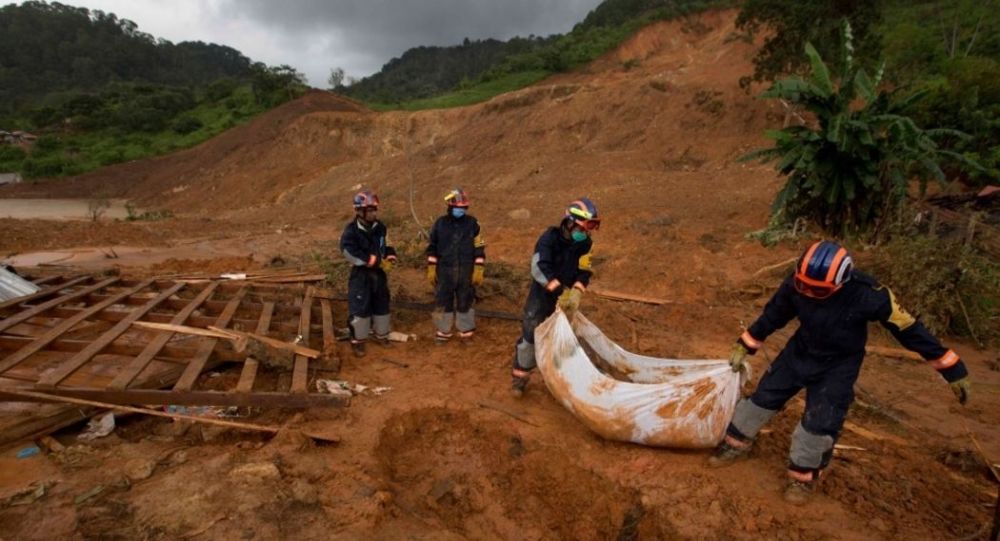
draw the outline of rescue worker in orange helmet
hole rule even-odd
[[[478,220],[467,212],[471,201],[463,189],[455,187],[445,195],[446,214],[437,219],[431,229],[427,250],[427,280],[435,290],[435,310],[432,316],[435,327],[435,344],[444,344],[453,337],[453,323],[461,340],[472,339],[476,327],[474,306],[475,298],[475,287],[483,283],[485,268],[485,245]]]
[[[792,435],[788,471],[789,480],[784,494],[787,501],[798,505],[808,501],[824,468],[828,465],[854,395],[853,389],[865,354],[869,322],[878,321],[905,347],[920,354],[948,383],[962,405],[968,400],[971,388],[967,367],[954,351],[946,348],[916,319],[899,306],[892,291],[869,276],[854,269],[853,261],[847,250],[836,243],[823,240],[809,246],[798,261],[795,271],[785,279],[764,308],[761,316],[744,332],[735,345],[729,362],[734,371],[743,370],[747,357],[762,347],[765,339],[795,318],[799,319],[799,327],[783,350],[769,367],[752,395],[738,404],[724,438],[709,461],[710,466],[723,466],[747,456],[760,429],[793,397],[804,388],[806,392],[805,412]]]
[[[340,240],[341,251],[352,267],[348,282],[348,322],[353,353],[358,357],[365,356],[365,344],[373,327],[377,343],[387,347],[391,344],[388,339],[390,331],[390,297],[387,272],[391,271],[396,261],[396,250],[388,244],[386,227],[377,218],[379,200],[376,194],[368,189],[353,195],[354,219],[346,225]]]
[[[512,371],[512,393],[516,398],[523,395],[536,364],[534,344],[534,332],[536,327],[554,312],[557,304],[567,313],[575,311],[592,275],[591,256],[592,245],[591,234],[600,227],[600,219],[595,205],[590,199],[581,198],[570,203],[566,208],[563,218],[558,226],[548,228],[537,241],[531,263],[532,281],[524,308],[522,320],[522,334],[516,345]]]

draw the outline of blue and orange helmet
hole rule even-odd
[[[806,249],[797,264],[793,281],[795,289],[802,295],[818,299],[824,299],[832,295],[850,280],[854,265],[853,260],[847,249],[832,241],[823,240],[814,243]]]
[[[589,198],[579,198],[568,205],[565,211],[564,219],[571,220],[582,228],[587,231],[593,231],[599,229],[600,225],[600,220],[596,206]]]
[[[353,200],[353,205],[356,210],[360,210],[370,208],[377,209],[379,206],[379,200],[377,195],[370,190],[363,190],[354,195]]]
[[[467,195],[462,188],[454,188],[447,193],[444,199],[449,207],[455,207],[466,208],[470,206],[470,201]]]

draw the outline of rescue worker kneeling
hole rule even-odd
[[[592,240],[590,235],[600,227],[600,221],[595,204],[585,197],[569,203],[559,227],[549,227],[538,239],[531,262],[531,272],[532,280],[522,317],[522,334],[516,345],[512,371],[512,392],[515,397],[522,396],[529,381],[531,373],[536,366],[534,343],[534,329],[555,311],[557,304],[566,312],[573,312],[578,308],[581,296],[588,285],[592,274],[591,259]]]
[[[352,267],[348,283],[348,324],[351,335],[351,347],[356,357],[365,356],[365,343],[373,326],[376,340],[381,346],[391,346],[388,338],[390,331],[390,297],[387,274],[397,260],[394,248],[388,245],[386,227],[376,219],[380,200],[373,192],[366,190],[356,194],[352,200],[356,214],[354,220],[347,224],[341,236],[340,247],[343,254]]]
[[[454,188],[445,196],[446,214],[437,219],[429,233],[429,244],[426,250],[427,260],[427,278],[431,286],[435,288],[435,310],[432,317],[436,329],[435,344],[444,344],[453,337],[452,326],[457,328],[460,339],[466,340],[472,338],[476,328],[474,308],[475,287],[483,283],[485,266],[485,244],[478,221],[467,213],[470,202],[466,193],[460,188]]]
[[[799,318],[799,328],[763,376],[753,394],[738,404],[724,439],[709,460],[710,466],[722,466],[747,456],[760,429],[801,389],[806,389],[805,412],[792,435],[787,486],[784,495],[787,501],[798,504],[807,503],[823,470],[829,464],[835,443],[841,432],[848,410],[854,398],[853,386],[858,378],[865,352],[869,321],[878,321],[905,347],[920,354],[943,376],[963,405],[969,397],[970,386],[967,368],[954,351],[944,348],[925,326],[900,307],[891,291],[873,278],[854,269],[852,259],[847,250],[834,242],[820,241],[810,246],[799,259],[795,272],[786,278],[764,308],[763,313],[737,341],[730,359],[734,371],[743,370],[747,358],[761,348],[766,338],[795,318]]]

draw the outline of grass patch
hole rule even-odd
[[[544,70],[514,73],[492,80],[476,84],[472,86],[435,97],[415,100],[393,104],[377,103],[366,104],[372,109],[378,111],[402,110],[410,111],[447,108],[464,106],[482,102],[504,93],[520,89],[540,81],[549,76],[551,72]]]

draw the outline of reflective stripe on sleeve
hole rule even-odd
[[[937,359],[930,361],[931,366],[938,370],[944,370],[956,364],[960,358],[953,350],[948,350],[944,355]]]
[[[741,336],[741,340],[748,346],[754,349],[758,349],[762,347],[764,343],[755,339],[748,331],[744,331]]]

